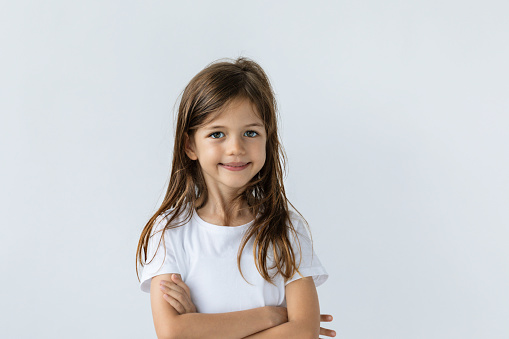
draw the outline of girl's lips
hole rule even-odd
[[[250,163],[250,161],[243,166],[230,166],[223,164],[220,163],[221,166],[226,169],[233,171],[239,171],[244,169],[247,168]]]

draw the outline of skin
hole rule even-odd
[[[242,191],[246,185],[263,167],[266,157],[265,147],[266,143],[266,133],[263,122],[254,106],[248,99],[235,99],[217,117],[203,126],[197,129],[192,138],[185,134],[186,145],[185,150],[188,158],[199,161],[209,194],[207,204],[198,211],[199,216],[206,221],[217,225],[228,226],[236,226],[244,224],[252,220],[253,216],[247,211],[247,203],[238,210],[234,212],[232,225],[222,225],[226,208],[234,196]],[[238,162],[249,163],[248,167],[241,171],[230,171],[219,164]],[[259,126],[246,126],[251,124],[258,124]],[[211,128],[214,126],[224,126],[221,128]]]
[[[170,281],[162,280],[160,286],[160,290],[164,293],[163,297],[179,314],[192,313],[196,313],[197,311],[195,306],[192,301],[190,289],[181,279],[180,274],[173,274]],[[334,330],[320,327],[320,335],[331,337],[335,337],[336,334]],[[326,314],[320,314],[320,322],[331,322],[333,319],[332,315]],[[285,309],[284,307],[280,307],[281,309]]]

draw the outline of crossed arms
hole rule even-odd
[[[152,278],[150,291],[152,311],[155,329],[159,339],[188,338],[247,338],[251,339],[260,338],[304,338],[317,339],[320,333],[331,336],[330,330],[320,328],[320,321],[327,321],[327,315],[320,316],[318,298],[315,286],[311,277],[307,277],[296,280],[286,285],[285,291],[288,308],[268,306],[234,312],[207,314],[198,313],[190,301],[190,290],[181,280],[172,279],[170,274],[164,274]],[[166,288],[166,292],[160,286],[163,280],[166,286],[171,286],[173,290]],[[176,301],[183,301],[177,305]],[[182,304],[187,305],[184,309]]]

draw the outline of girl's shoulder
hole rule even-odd
[[[289,217],[292,224],[293,228],[298,234],[298,235],[303,236],[310,237],[310,233],[311,233],[308,225],[304,218],[298,213],[296,211],[288,209],[289,215]]]
[[[172,227],[166,229],[166,232],[170,232],[174,233],[177,232],[187,224],[189,223],[189,220],[186,220],[186,211],[184,211],[179,215],[172,220],[172,216],[176,213],[174,208],[169,208],[163,212],[158,215],[155,220],[153,229],[156,231],[160,231],[164,228],[171,222]]]
[[[299,221],[303,218],[295,211],[290,209],[289,208],[288,213],[290,218],[292,222]]]
[[[298,224],[302,224],[304,221],[303,217],[298,213],[296,211],[292,210],[289,209],[288,212],[290,220],[295,228],[296,228]]]

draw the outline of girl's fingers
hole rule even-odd
[[[184,283],[180,277],[180,274],[171,274],[171,281],[165,280],[161,280],[161,288],[165,293],[169,294],[171,290],[178,292],[179,294],[174,293],[170,295],[174,297],[174,298],[182,304],[186,310],[186,313],[196,313],[196,307],[193,303],[191,297],[191,292],[188,286]]]
[[[161,289],[167,294],[168,294],[180,302],[185,309],[187,313],[193,313],[197,312],[195,306],[192,301],[189,287],[182,281],[179,275],[172,274],[171,281],[161,280]]]
[[[164,293],[169,296],[176,300],[184,309],[183,308],[183,313],[186,313],[193,312],[193,309],[192,304],[184,290],[183,292],[168,288],[164,286],[160,287]],[[180,310],[178,312],[182,313]]]
[[[173,282],[161,281],[161,286],[164,286],[168,288],[176,291],[180,293],[189,295],[187,292],[187,291],[177,284]]]
[[[172,297],[178,301],[182,304],[184,304],[187,300],[187,294],[183,291],[178,290],[176,289],[170,288],[163,286],[161,286],[161,290],[166,294],[167,294]]]
[[[166,294],[163,294],[163,296],[168,303],[180,314],[182,314],[186,313],[185,309],[182,304],[175,299],[170,296]]]
[[[189,297],[190,298],[191,296],[189,287],[180,279],[173,278],[173,274],[171,278],[172,280],[170,281],[162,280],[160,285],[163,285],[181,292],[185,292]]]
[[[335,331],[328,329],[320,327],[320,331],[319,333],[320,335],[324,335],[330,337],[334,337],[336,335]]]
[[[320,317],[320,322],[329,322],[333,320],[333,319],[332,315],[326,314],[321,314]]]
[[[190,290],[188,286],[183,282],[181,277],[180,274],[173,274],[172,277],[172,281],[178,285],[180,287],[185,290],[185,291],[190,298]]]
[[[335,331],[321,327],[320,326],[320,330],[319,334],[322,335],[324,335],[329,337],[333,337],[336,335]],[[332,315],[326,314],[321,314],[320,317],[320,322],[329,322],[333,320],[333,319]]]

